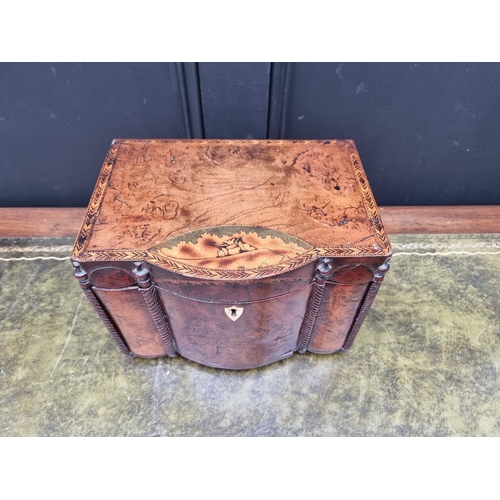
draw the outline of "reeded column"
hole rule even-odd
[[[74,275],[79,281],[81,287],[94,308],[108,330],[112,337],[118,345],[121,351],[128,356],[133,357],[134,355],[127,346],[121,335],[117,330],[110,318],[91,289],[91,283],[85,271],[81,267],[78,262],[72,262],[74,269]]]
[[[349,350],[352,345],[359,330],[370,308],[381,285],[384,277],[390,267],[389,259],[380,266],[374,276],[374,280],[370,285],[363,301],[356,319],[351,329],[341,350],[343,352]]]
[[[313,291],[309,300],[306,314],[300,332],[298,341],[297,350],[299,353],[303,353],[307,350],[321,304],[323,296],[325,291],[326,283],[333,270],[332,260],[328,258],[322,258],[317,268],[316,275],[314,279]]]
[[[148,309],[164,344],[167,356],[175,357],[177,353],[176,347],[173,335],[167,318],[161,307],[155,288],[153,284],[148,270],[143,267],[143,262],[134,262],[135,267],[133,272],[136,277],[138,285]]]

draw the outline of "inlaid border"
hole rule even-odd
[[[80,256],[88,245],[95,224],[102,204],[110,176],[117,157],[117,153],[119,148],[119,142],[114,140],[111,145],[104,162],[94,190],[83,222],[74,245],[72,255],[76,258]]]
[[[381,220],[378,208],[368,182],[366,179],[366,174],[354,144],[352,141],[346,141],[344,146],[349,156],[349,158],[355,170],[357,182],[362,196],[365,202],[365,206],[373,231],[381,246],[385,249],[389,251],[391,250],[390,244]],[[387,252],[383,254],[384,256]]]
[[[286,273],[306,265],[321,257],[350,257],[389,256],[369,247],[330,247],[326,248],[313,248],[288,261],[278,264],[247,269],[227,270],[194,266],[181,261],[165,257],[154,249],[144,250],[112,250],[100,251],[94,250],[86,252],[77,257],[73,256],[73,260],[80,262],[125,261],[143,261],[172,272],[186,276],[214,280],[241,280],[265,278]]]

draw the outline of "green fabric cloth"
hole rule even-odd
[[[305,353],[265,367],[246,371],[229,371],[207,368],[182,358],[130,359],[120,353],[73,277],[71,264],[66,260],[0,261],[0,436],[500,436],[500,245],[500,235],[440,236],[391,236],[395,254],[391,262],[391,268],[350,352],[345,354],[319,355]],[[0,259],[42,256],[68,257],[71,239],[0,239]]]

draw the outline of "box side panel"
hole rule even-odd
[[[138,287],[132,287],[116,290],[93,287],[93,291],[119,330],[126,342],[129,348],[135,355],[145,357],[155,357],[162,356],[166,354],[164,345],[143,299]]]
[[[242,309],[240,317],[233,321],[230,311],[234,304],[228,296],[226,304],[189,299],[159,289],[158,292],[163,308],[167,313],[179,353],[189,359],[209,366],[233,369],[246,369],[264,365],[290,356],[297,346],[299,332],[305,313],[312,286],[311,283],[300,290],[272,299],[252,302],[235,307]]]
[[[317,353],[328,353],[340,350],[343,346],[355,319],[359,308],[369,285],[368,283],[337,284],[327,283],[321,306],[317,316],[313,332],[309,344],[308,350]]]

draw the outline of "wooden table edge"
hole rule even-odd
[[[487,205],[483,206],[427,206],[379,207],[383,224],[388,235],[395,234],[462,234],[485,233],[500,233],[500,205]],[[0,237],[76,237],[82,223],[86,208],[0,208]]]

